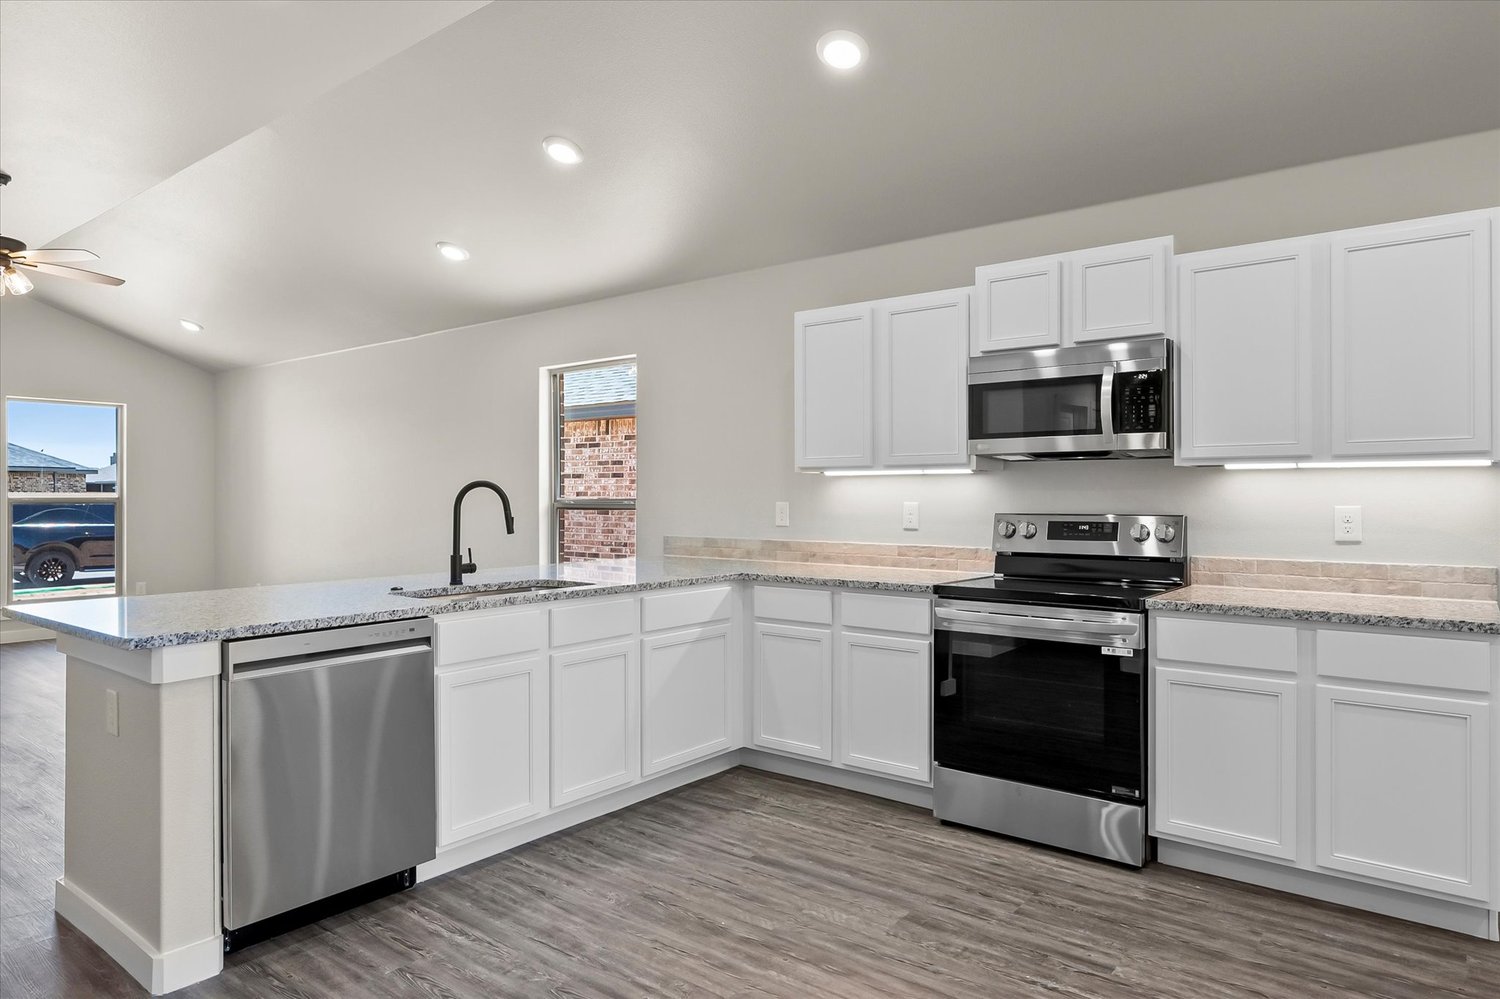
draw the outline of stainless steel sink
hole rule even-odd
[[[535,579],[514,581],[497,584],[467,584],[459,586],[444,586],[409,590],[393,588],[391,592],[395,595],[417,599],[455,601],[485,597],[527,593],[566,588],[588,587],[591,583],[551,579]]]

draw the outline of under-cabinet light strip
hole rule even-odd
[[[1494,463],[1488,459],[1418,459],[1412,460],[1356,461],[1333,462],[1237,463],[1226,463],[1223,467],[1229,470],[1311,469],[1374,468],[1425,468],[1448,467],[1487,467]]]
[[[833,477],[924,475],[964,475],[973,474],[974,470],[967,468],[934,468],[932,469],[873,469],[869,470],[851,469],[845,469],[823,470],[823,475]]]

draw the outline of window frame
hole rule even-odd
[[[7,486],[4,503],[6,531],[4,558],[5,577],[3,591],[4,604],[17,604],[14,590],[16,568],[13,563],[11,531],[14,504],[59,504],[59,497],[67,497],[66,505],[115,504],[115,540],[114,597],[126,597],[127,544],[126,517],[126,430],[127,408],[125,403],[17,395],[5,395],[0,410],[0,436],[8,440],[8,417],[10,402],[41,403],[112,408],[116,411],[116,480],[114,492],[56,493],[10,493],[8,451],[0,461]],[[23,600],[24,605],[38,605],[102,597],[97,593],[77,593]]]
[[[561,447],[563,423],[562,386],[566,374],[597,368],[611,367],[627,363],[639,366],[636,354],[614,357],[546,368],[547,432],[547,529],[543,534],[547,545],[548,561],[553,564],[562,564],[560,519],[563,509],[604,510],[637,509],[639,486],[639,467],[637,462],[636,496],[631,498],[569,497],[562,495],[562,460]],[[639,417],[637,412],[636,421],[638,443]]]

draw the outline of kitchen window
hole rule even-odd
[[[25,602],[123,594],[124,550],[123,430],[124,406],[116,404],[21,398],[5,399],[7,556],[5,602]]]
[[[551,403],[552,555],[556,563],[635,556],[636,514],[636,359],[618,358],[606,361],[551,370]]]

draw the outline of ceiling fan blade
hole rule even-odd
[[[14,260],[41,263],[55,263],[69,261],[94,260],[99,259],[98,255],[88,250],[82,249],[56,248],[44,248],[23,251],[12,255]]]
[[[83,269],[60,264],[14,260],[13,265],[42,273],[104,285],[117,286],[125,283],[123,279]]]

